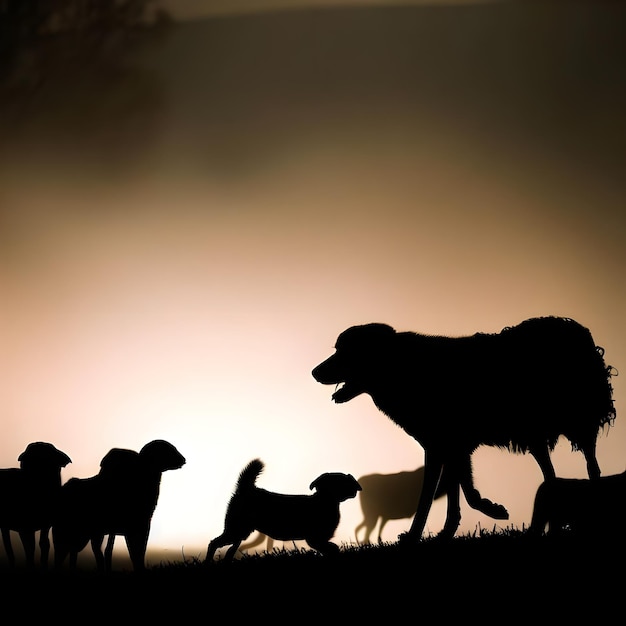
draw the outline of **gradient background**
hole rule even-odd
[[[311,369],[331,353],[337,335],[350,325],[382,320],[401,330],[454,335],[496,331],[536,315],[569,315],[590,328],[611,366],[626,371],[625,294],[626,120],[625,5],[616,2],[348,3],[315,11],[262,11],[281,2],[170,0],[162,5],[183,21],[167,37],[134,58],[124,81],[78,90],[71,110],[57,93],[31,104],[27,124],[0,142],[0,405],[4,427],[0,445],[0,466],[12,467],[29,441],[49,440],[73,458],[62,477],[94,475],[103,455],[113,446],[137,449],[154,438],[168,439],[187,457],[187,466],[164,475],[149,545],[167,560],[204,555],[208,541],[222,530],[224,511],[239,472],[251,458],[261,457],[268,465],[257,484],[276,491],[308,494],[308,484],[321,472],[388,473],[412,469],[423,463],[422,448],[376,409],[367,395],[340,406],[330,402],[332,390],[313,381]],[[508,506],[515,527],[529,522],[540,472],[532,458],[485,448],[474,454],[476,482],[483,495]],[[612,379],[618,420],[598,441],[599,462],[605,475],[626,470],[623,380]],[[583,457],[563,441],[553,456],[559,476],[585,476]],[[336,542],[351,542],[361,513],[357,499],[344,503]],[[495,524],[463,504],[462,532]],[[444,521],[445,501],[434,504],[427,530],[435,533]],[[389,523],[383,537],[392,542],[410,521]],[[303,8],[340,3],[291,0],[290,5]]]

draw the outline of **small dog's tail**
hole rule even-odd
[[[238,478],[236,486],[236,492],[241,493],[254,488],[256,480],[264,468],[264,463],[259,459],[255,459],[248,463],[241,472]]]

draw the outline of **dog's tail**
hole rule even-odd
[[[246,465],[240,474],[237,481],[236,490],[237,494],[254,488],[256,480],[264,468],[264,463],[259,459],[254,459]]]

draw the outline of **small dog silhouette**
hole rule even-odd
[[[235,490],[228,504],[223,533],[209,542],[206,561],[212,561],[217,548],[231,544],[223,560],[231,561],[242,542],[255,530],[277,540],[305,540],[310,547],[324,555],[339,553],[339,547],[330,540],[334,535],[340,520],[339,503],[356,496],[361,487],[353,475],[340,473],[323,473],[311,483],[310,488],[317,491],[311,495],[294,495],[271,492],[256,486],[256,480],[264,468],[264,462],[255,458],[240,473]]]

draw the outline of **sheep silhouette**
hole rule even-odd
[[[26,568],[33,569],[35,561],[35,535],[39,530],[40,566],[47,569],[50,547],[49,537],[54,509],[61,487],[61,469],[71,462],[70,457],[50,443],[44,442],[32,442],[18,457],[20,468],[0,469],[0,530],[10,567],[15,567],[16,561],[11,539],[11,531],[17,531],[23,546]]]
[[[116,535],[124,536],[134,571],[145,570],[145,557],[151,522],[158,500],[163,471],[178,469],[186,463],[185,459],[173,445],[163,440],[154,440],[144,446],[139,452],[113,447],[101,461],[99,474],[86,478],[72,478],[63,485],[52,529],[55,552],[55,565],[58,569],[69,555],[70,569],[76,568],[78,554],[90,542],[98,570],[110,572],[112,565],[112,554]],[[104,555],[102,551],[103,539],[109,535]]]
[[[358,542],[360,530],[364,530],[362,543],[370,543],[371,536],[379,522],[377,537],[378,544],[382,542],[382,532],[388,521],[411,518],[415,513],[417,500],[421,494],[424,481],[424,467],[420,466],[416,470],[387,474],[381,474],[375,473],[362,476],[357,479],[362,488],[359,498],[363,519],[355,528],[355,536]],[[445,487],[441,482],[435,495],[435,499],[439,499],[445,495]]]
[[[595,536],[621,538],[624,531],[623,509],[626,498],[626,472],[592,479],[566,478],[552,478],[541,483],[536,492],[531,523],[528,529],[529,536],[537,536],[546,533],[552,536],[574,535],[579,538],[589,539]]]
[[[460,488],[470,506],[496,519],[508,519],[508,512],[503,506],[482,497],[474,486],[471,471],[471,455],[481,445],[491,445],[517,453],[531,453],[536,460],[546,480],[556,475],[550,455],[561,435],[568,438],[574,450],[583,451],[590,479],[601,475],[596,453],[596,442],[600,429],[613,425],[615,414],[610,380],[615,371],[604,362],[604,349],[596,345],[589,329],[571,319],[551,316],[529,319],[496,333],[482,333],[461,337],[434,336],[410,332],[399,332],[385,323],[372,323],[348,328],[338,336],[333,354],[312,369],[312,376],[321,384],[338,386],[331,399],[337,403],[345,403],[362,394],[369,394],[376,407],[423,446],[425,458],[425,473],[421,496],[415,498],[416,511],[408,532],[399,537],[405,543],[417,543],[421,538],[439,481],[445,480],[447,495],[447,515],[440,537],[454,537],[461,520]]]

